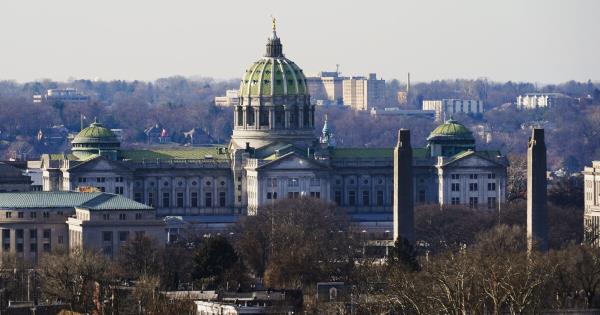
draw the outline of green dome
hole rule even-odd
[[[79,132],[72,142],[72,144],[88,144],[111,143],[109,144],[119,143],[117,137],[110,129],[106,128],[100,123],[94,121],[90,126],[85,128]]]
[[[241,82],[240,89],[240,96],[244,97],[255,96],[276,96],[299,95],[308,95],[308,90],[305,76],[302,70],[292,61],[282,56],[277,57],[264,57],[250,66],[246,72]]]
[[[474,140],[472,132],[467,128],[463,125],[456,121],[452,119],[450,119],[433,130],[430,134],[427,140],[437,139],[460,140]]]

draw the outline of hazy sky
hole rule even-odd
[[[174,75],[193,76],[207,76],[223,79],[240,77],[248,66],[262,55],[271,25],[270,14],[276,17],[286,56],[300,65],[308,74],[323,70],[334,70],[337,63],[345,75],[377,73],[387,79],[396,78],[403,80],[409,70],[414,81],[427,81],[436,79],[488,77],[493,80],[533,81],[542,83],[561,82],[569,80],[600,80],[600,1],[592,0],[495,0],[386,1],[324,0],[277,1],[245,0],[236,1],[216,0],[96,0],[0,0],[0,79],[27,81],[43,78],[65,80],[69,78],[147,80]]]

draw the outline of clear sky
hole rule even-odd
[[[264,45],[271,28],[270,14],[276,17],[286,56],[296,62],[309,74],[324,70],[334,70],[337,63],[344,75],[360,75],[375,71],[386,79],[397,78],[404,80],[408,71],[416,82],[436,79],[485,77],[498,81],[530,81],[542,83],[553,83],[571,80],[600,80],[600,1],[594,0],[423,0],[405,1],[306,0],[286,1],[238,0],[95,0],[1,0],[0,8],[0,79],[27,81],[44,78],[64,80],[68,78],[146,80],[175,75],[212,77],[223,79],[240,77],[248,66],[264,53]]]

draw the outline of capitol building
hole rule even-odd
[[[335,146],[327,119],[320,135],[315,132],[315,106],[311,104],[305,75],[298,65],[284,55],[281,41],[274,27],[267,41],[265,54],[246,69],[242,76],[238,95],[240,103],[233,107],[234,123],[230,144],[199,147],[126,149],[111,130],[97,121],[81,131],[72,141],[72,149],[69,153],[44,155],[37,164],[43,175],[43,191],[80,191],[93,190],[122,196],[155,209],[157,217],[165,219],[167,233],[175,233],[184,226],[191,225],[208,233],[223,230],[243,215],[254,215],[264,206],[285,198],[313,197],[332,202],[347,210],[354,222],[375,233],[388,233],[391,228],[393,200],[393,148],[339,148]],[[457,121],[447,120],[430,133],[427,146],[413,150],[414,204],[467,205],[475,208],[494,209],[505,199],[507,158],[497,151],[477,151],[472,132]]]

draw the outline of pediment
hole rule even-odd
[[[78,172],[105,172],[126,171],[130,171],[130,169],[126,167],[121,163],[107,159],[104,157],[97,157],[82,163],[69,169],[69,172],[75,173]]]
[[[498,167],[503,167],[502,163],[495,162],[485,158],[480,157],[475,154],[471,154],[456,160],[444,165],[444,167],[449,167],[472,168],[477,168]]]
[[[260,169],[267,170],[305,170],[326,169],[327,167],[311,159],[301,156],[294,152],[291,152],[273,161],[271,161],[258,167]]]

